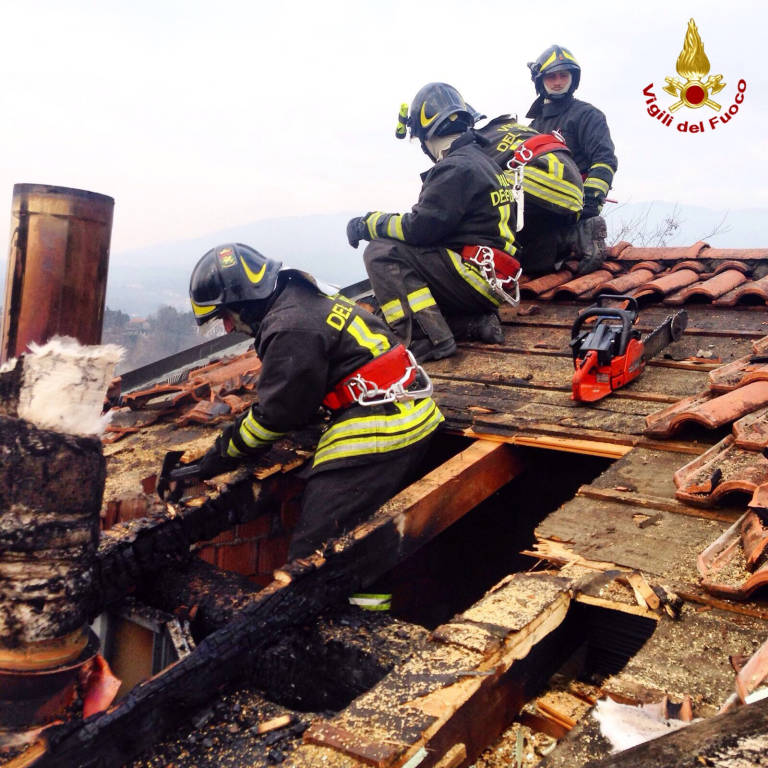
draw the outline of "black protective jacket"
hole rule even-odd
[[[526,116],[532,118],[531,127],[542,133],[550,133],[555,129],[562,134],[584,179],[585,209],[591,197],[593,204],[601,205],[612,183],[618,164],[613,143],[605,116],[601,111],[592,105],[574,98],[570,93],[566,98],[550,100],[540,96],[535,100]]]
[[[281,291],[261,322],[255,337],[255,347],[262,364],[257,387],[258,401],[237,424],[227,449],[228,456],[238,457],[259,452],[289,431],[306,425],[315,418],[325,396],[337,383],[364,364],[392,348],[398,342],[385,323],[340,294],[329,296],[301,276],[293,276]],[[391,452],[414,444],[432,432],[443,419],[432,398],[368,407],[354,405],[333,413],[330,425],[318,443],[313,467],[318,470],[385,460]]]
[[[446,154],[428,171],[422,175],[423,185],[417,202],[408,214],[374,213],[367,217],[370,239],[386,237],[401,240],[413,246],[435,246],[459,250],[465,245],[487,245],[514,254],[513,207],[512,184],[493,161],[486,156],[478,144],[479,139],[471,130],[453,142]]]

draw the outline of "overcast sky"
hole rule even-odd
[[[756,2],[708,0],[685,4],[651,0],[634,4],[587,0],[576,2],[445,2],[197,0],[79,0],[0,1],[0,69],[5,157],[0,165],[0,196],[9,211],[13,183],[44,183],[81,188],[113,196],[116,201],[112,246],[113,258],[129,248],[190,237],[259,219],[340,211],[405,210],[415,201],[420,184],[418,173],[430,165],[417,144],[394,140],[396,109],[428,81],[441,80],[454,84],[473,105],[490,116],[508,112],[524,115],[535,95],[526,64],[554,41],[570,48],[582,66],[582,83],[576,95],[606,112],[620,161],[612,197],[622,201],[666,200],[727,210],[768,205],[765,41],[768,5]],[[661,91],[665,76],[673,76],[690,16],[695,20],[714,74],[722,74],[727,87],[714,98],[726,109],[733,103],[740,78],[748,84],[739,111],[727,125],[696,135],[680,133],[647,116],[642,89],[652,83],[660,102],[667,106],[675,100]],[[683,109],[675,113],[675,120],[706,121],[717,113],[708,107]],[[0,215],[0,240],[7,245],[7,218]]]

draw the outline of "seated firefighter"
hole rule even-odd
[[[406,104],[400,109],[397,137],[404,138],[409,127],[411,138],[416,138],[435,165],[425,173],[419,199],[410,212],[402,214],[376,212],[352,219],[347,226],[348,241],[356,248],[360,240],[370,240],[364,254],[365,265],[384,319],[420,361],[436,360],[456,353],[456,339],[503,343],[503,334],[497,310],[502,301],[517,303],[520,268],[516,258],[512,188],[509,180],[479,147],[473,130],[473,112],[455,88],[443,83],[429,83],[416,94],[409,112]]]
[[[580,172],[561,136],[554,134],[541,134],[529,127],[522,125],[509,115],[501,115],[475,131],[488,141],[482,149],[511,177],[513,185],[521,185],[524,194],[523,205],[517,208],[516,236],[519,247],[518,257],[526,273],[544,273],[558,267],[565,260],[571,258],[579,259],[579,273],[587,272],[595,267],[591,241],[585,248],[578,235],[578,222],[583,208],[583,186]]]
[[[575,99],[573,95],[579,84],[581,71],[580,66],[570,51],[560,45],[551,45],[535,61],[528,64],[538,96],[525,116],[532,118],[531,127],[542,133],[557,131],[562,135],[582,175],[584,190],[584,205],[578,229],[582,250],[592,245],[594,267],[599,266],[605,254],[606,223],[600,214],[617,168],[617,159],[605,115],[591,104]]]
[[[227,332],[238,330],[252,335],[262,365],[257,386],[258,401],[232,424],[226,427],[200,462],[199,478],[205,479],[233,469],[240,460],[259,454],[290,430],[304,426],[315,418],[321,405],[331,411],[330,423],[317,444],[311,471],[301,501],[301,514],[289,547],[289,558],[305,557],[331,539],[355,527],[404,486],[408,475],[420,460],[443,417],[432,398],[430,380],[383,322],[340,294],[326,288],[305,272],[287,268],[243,244],[225,244],[208,251],[193,269],[189,294],[198,326],[220,317]]]

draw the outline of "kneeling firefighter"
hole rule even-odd
[[[450,356],[456,351],[455,339],[475,339],[490,343],[503,343],[503,333],[496,308],[504,301],[517,304],[520,264],[515,258],[514,205],[511,182],[483,152],[473,131],[474,113],[456,89],[444,83],[429,83],[417,93],[409,110],[406,104],[401,106],[396,136],[404,139],[408,130],[435,165],[422,176],[423,182],[418,201],[406,214],[375,212],[351,219],[347,227],[348,242],[356,248],[361,240],[370,240],[364,254],[365,265],[383,316],[391,328],[422,362]]]
[[[519,123],[511,115],[501,115],[475,130],[488,141],[483,150],[510,176],[515,187],[522,187],[524,195],[522,206],[518,206],[516,232],[517,242],[521,246],[518,257],[526,274],[548,272],[568,258],[579,259],[579,273],[590,271],[593,267],[591,242],[586,250],[578,238],[578,223],[583,207],[583,188],[581,174],[562,136],[556,133],[542,134]]]
[[[307,556],[328,540],[356,526],[405,485],[409,473],[424,455],[433,433],[444,418],[431,397],[431,382],[406,349],[395,338],[384,323],[332,289],[326,288],[305,272],[289,269],[243,244],[224,244],[205,253],[191,275],[190,298],[198,326],[221,317],[228,332],[235,330],[252,334],[262,366],[257,386],[258,402],[222,432],[200,463],[200,477],[204,479],[233,469],[240,460],[260,453],[288,431],[304,426],[315,418],[321,405],[331,412],[330,424],[318,442],[310,475],[301,502],[301,514],[289,548],[289,559]]]

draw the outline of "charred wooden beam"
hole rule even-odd
[[[50,767],[75,765],[92,768],[119,764],[152,744],[163,730],[178,722],[179,717],[207,699],[223,686],[254,672],[266,647],[273,642],[278,633],[316,616],[322,609],[376,579],[521,472],[522,464],[515,451],[504,445],[476,443],[390,500],[373,518],[344,537],[329,543],[323,552],[292,563],[227,625],[204,639],[194,652],[159,676],[137,687],[106,714],[49,729],[45,732],[46,752],[30,765]]]

